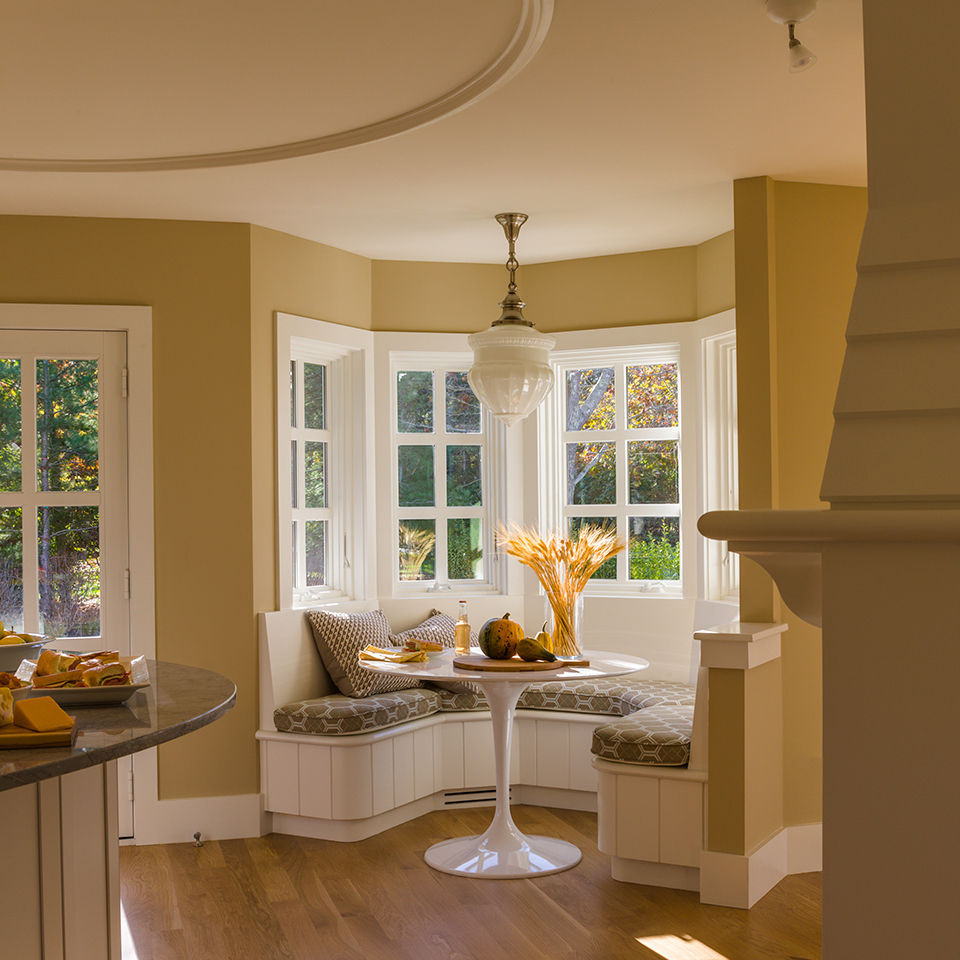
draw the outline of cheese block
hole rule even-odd
[[[56,703],[51,696],[19,700],[14,703],[14,721],[18,726],[39,732],[68,729],[74,724],[74,718],[68,714]]]
[[[10,689],[6,687],[0,687],[0,726],[7,725],[13,723],[13,715],[14,703],[12,693]]]

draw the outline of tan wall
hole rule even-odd
[[[371,260],[341,250],[257,226],[250,227],[251,390],[256,400],[251,410],[253,515],[253,595],[255,612],[277,609],[276,580],[276,467],[275,312],[284,312],[365,329],[371,328]]]
[[[529,304],[524,314],[544,332],[697,319],[734,306],[734,252],[732,231],[695,246],[527,265],[522,263],[517,275],[519,292]],[[499,315],[497,305],[505,293],[508,276],[503,265],[390,261],[372,262],[373,330],[473,332],[485,329]]]
[[[735,242],[734,231],[729,231],[697,245],[696,285],[697,289],[697,318],[706,317],[733,308],[736,302],[735,279]]]
[[[484,264],[379,261],[372,261],[372,329],[389,331],[433,331],[469,333],[484,329],[500,315],[497,305],[506,292],[507,274],[503,266]],[[522,267],[519,275],[521,295],[528,296],[523,287],[528,267]]]
[[[866,211],[866,191],[861,188],[782,182],[756,178],[735,183],[735,208],[741,507],[820,508],[819,491],[833,425],[832,410],[844,349],[844,333],[856,276],[856,259]],[[822,758],[822,699],[820,631],[798,619],[778,602],[768,577],[753,565],[744,562],[740,612],[745,619],[781,619],[790,625],[782,640],[784,766],[784,824],[799,824],[821,820]]]
[[[251,478],[246,466],[250,459],[249,227],[241,224],[0,216],[0,299],[7,302],[81,303],[150,305],[153,309],[157,657],[217,669],[229,675],[238,685],[237,705],[221,721],[159,749],[160,792],[163,797],[248,793],[258,790],[256,746],[252,738],[257,716],[257,662],[251,586]]]

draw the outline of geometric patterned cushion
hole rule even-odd
[[[595,728],[590,752],[603,759],[630,763],[679,767],[688,765],[694,706],[669,704],[651,707],[617,719]]]
[[[592,680],[550,681],[533,684],[524,691],[518,703],[518,709],[539,710],[550,710],[620,716],[661,705],[694,705],[695,688],[687,683],[645,680],[640,673],[623,677]],[[488,709],[487,701],[479,689],[468,691],[452,691],[440,688],[440,712],[468,712]]]
[[[645,679],[641,673],[612,678],[538,682],[528,687],[521,696],[518,706],[525,709],[552,710],[622,716],[660,705],[693,705],[695,701],[695,686],[685,683]]]
[[[358,652],[368,645],[387,647],[390,635],[389,625],[382,611],[378,609],[363,613],[349,614],[314,610],[307,613],[317,648],[326,669],[341,694],[350,697],[366,697],[373,694],[412,688],[420,686],[419,681],[404,677],[384,675],[365,670],[358,663]]]
[[[345,735],[369,732],[431,715],[439,710],[439,699],[436,692],[422,689],[407,689],[360,698],[348,697],[336,694],[315,699],[290,703],[275,710],[274,717],[277,730],[282,732],[321,735]]]
[[[444,684],[430,682],[428,686],[438,694],[440,712],[464,712],[489,710],[489,705],[480,688],[466,689],[468,684],[460,682],[452,685],[459,689],[452,689]],[[475,685],[469,684],[471,688]]]
[[[418,639],[441,643],[445,648],[455,648],[455,629],[456,621],[450,616],[434,608],[430,612],[428,619],[416,626],[391,637],[391,642],[396,646],[401,646],[409,639]],[[480,689],[470,682],[452,681],[437,681],[437,687],[455,693],[467,693],[482,697]],[[478,634],[471,629],[471,644],[476,645],[478,641]],[[482,707],[475,707],[467,709],[487,709],[485,699]]]
[[[421,623],[414,627],[397,634],[390,636],[390,643],[395,646],[403,646],[408,639],[418,639],[440,643],[445,647],[453,648],[455,638],[454,631],[455,621],[447,615],[431,610],[431,615]]]

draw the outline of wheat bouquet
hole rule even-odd
[[[534,529],[515,526],[501,528],[497,534],[498,546],[521,563],[531,568],[542,585],[553,613],[552,651],[559,656],[577,656],[581,653],[575,625],[575,609],[578,598],[592,576],[604,562],[624,549],[624,543],[619,540],[615,532],[603,526],[585,525],[579,529],[576,539],[551,534],[545,538]]]

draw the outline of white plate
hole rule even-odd
[[[75,706],[92,705],[109,705],[123,703],[137,691],[151,685],[145,657],[141,655],[132,659],[124,657],[119,658],[120,662],[125,665],[131,674],[131,684],[90,687],[30,688],[33,696],[51,696],[58,704]],[[36,662],[24,661],[17,673],[18,677],[26,682],[31,681]]]

